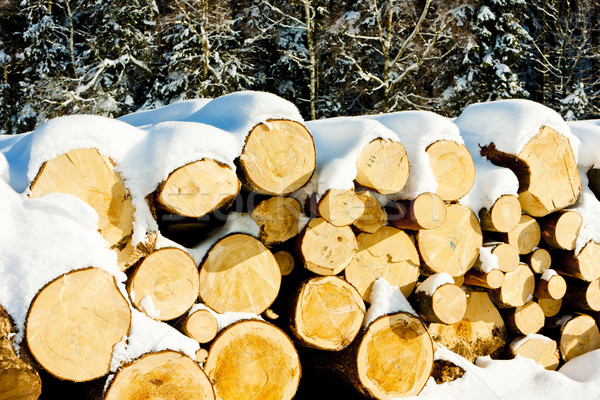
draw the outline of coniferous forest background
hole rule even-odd
[[[600,3],[595,0],[243,0],[0,0],[0,134],[27,132],[48,119],[62,115],[87,113],[115,117],[141,109],[153,108],[186,99],[218,96],[229,92],[248,89],[273,92],[296,103],[306,119],[416,109],[429,110],[454,117],[469,103],[506,98],[530,98],[557,110],[567,119],[587,119],[600,117]]]

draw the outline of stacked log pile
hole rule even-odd
[[[10,351],[9,324],[0,333],[0,398],[38,398],[40,381],[32,365],[63,381],[102,382],[93,394],[104,399],[173,398],[216,399],[304,399],[316,393],[315,382],[336,382],[355,398],[387,399],[418,394],[432,375],[439,383],[459,378],[465,370],[433,355],[437,346],[443,346],[471,361],[485,355],[497,358],[528,357],[551,369],[600,345],[597,313],[600,309],[600,244],[591,239],[579,250],[576,243],[584,219],[575,206],[583,186],[569,138],[549,126],[537,126],[522,150],[514,155],[494,143],[476,142],[450,121],[429,113],[413,112],[374,117],[304,122],[285,118],[279,110],[258,123],[223,97],[208,103],[193,119],[243,137],[243,146],[233,165],[207,157],[175,167],[146,199],[160,230],[147,233],[144,242],[132,241],[135,214],[126,180],[121,179],[113,161],[95,149],[74,149],[45,162],[30,186],[30,198],[56,192],[71,193],[91,205],[99,215],[98,228],[127,274],[126,286],[97,266],[72,271],[45,285],[31,303],[26,323],[25,346],[20,358]],[[200,344],[194,358],[173,350],[155,351],[114,366],[114,349],[130,332],[134,312],[165,323]],[[476,177],[494,173],[509,174],[517,187],[486,191]],[[465,195],[485,191],[486,201],[475,208]],[[429,139],[419,142],[411,137],[410,129],[433,131]],[[233,217],[253,222],[253,229],[227,222]],[[438,135],[427,123],[453,128]],[[347,132],[343,139],[328,130],[334,125]],[[382,281],[395,290],[382,300]]]

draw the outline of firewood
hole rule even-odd
[[[464,284],[473,286],[477,286],[489,289],[497,289],[501,287],[504,283],[504,273],[499,269],[491,269],[487,271],[483,271],[476,267],[472,267],[464,276]]]
[[[408,178],[409,172],[409,161],[404,147],[400,142],[381,139],[375,139],[363,148],[356,161],[357,173],[355,180],[360,185],[372,189],[381,194],[385,195],[400,192],[404,186]]]
[[[204,366],[204,370],[214,385],[216,399],[229,400],[263,399],[284,400],[292,399],[297,390],[300,378],[300,363],[298,355],[290,339],[279,329],[272,325],[262,321],[246,320],[231,325],[221,332],[210,347],[208,357]]]
[[[419,257],[413,242],[405,232],[385,225],[373,234],[362,233],[357,236],[358,250],[344,271],[345,279],[355,287],[365,301],[369,301],[372,286],[376,279],[383,277],[389,284],[399,287],[405,297],[409,296],[416,284],[419,274]]]
[[[583,314],[578,314],[564,317],[554,321],[553,325],[548,327],[551,330],[557,331],[556,335],[562,360],[567,361],[586,353],[600,348],[600,331],[595,321],[591,316]]]
[[[426,152],[429,158],[429,165],[438,184],[436,192],[444,201],[454,201],[459,199],[469,192],[474,184],[475,176],[475,169],[472,157],[465,146],[453,141],[441,140],[435,142],[426,148]]]
[[[273,254],[279,266],[280,270],[282,276],[286,276],[292,273],[295,267],[295,263],[293,255],[287,251],[283,250],[279,250]]]
[[[546,318],[550,318],[556,316],[560,312],[562,305],[562,299],[537,299],[538,303],[542,309]]]
[[[233,234],[221,239],[211,248],[201,266],[199,275],[200,297],[206,305],[218,313],[233,312],[248,312],[256,314],[260,314],[268,308],[277,296],[281,282],[281,274],[279,266],[272,253],[257,239],[247,234]]]
[[[479,211],[479,215],[481,227],[483,231],[508,232],[514,229],[519,222],[522,210],[518,198],[512,195],[504,195],[499,197],[489,209],[484,208]]]
[[[360,295],[354,287],[340,278],[334,276],[314,277],[303,283],[294,299],[291,315],[290,327],[295,336],[299,339],[301,344],[320,349],[338,351],[348,346],[354,339],[360,330],[366,311],[364,303]]]
[[[89,268],[68,273],[51,282],[38,292],[30,307],[26,324],[26,341],[33,356],[38,363],[51,374],[61,379],[79,382],[88,381],[104,376],[109,372],[114,345],[121,341],[128,334],[131,320],[131,312],[127,302],[117,287],[113,276],[98,268]]]
[[[543,240],[550,248],[565,250],[574,250],[578,235],[583,222],[582,216],[578,213],[573,211],[566,211],[562,210],[551,214],[539,220]]]
[[[530,301],[526,304],[506,311],[505,316],[506,325],[511,332],[517,335],[524,335],[534,334],[540,331],[544,325],[545,321],[545,316],[541,307],[534,301]]]
[[[556,370],[560,361],[560,356],[556,341],[541,335],[535,334],[513,340],[509,346],[509,354],[513,357],[519,356],[531,359],[542,365],[546,370]]]
[[[394,226],[400,229],[414,230],[429,229],[434,229],[440,227],[446,218],[447,212],[445,204],[441,197],[436,194],[427,192],[419,195],[414,200],[400,200],[388,203],[386,207],[389,222]]]
[[[309,222],[303,233],[299,237],[299,252],[303,259],[305,268],[317,274],[324,275],[335,275],[343,271],[353,258],[357,250],[357,242],[354,234],[349,226],[341,227],[337,227],[329,223],[324,218],[317,218],[309,221]]]
[[[497,165],[509,168],[513,171],[519,180],[519,198],[523,211],[535,217],[541,217],[574,204],[582,188],[582,184],[571,146],[568,139],[550,127],[542,126],[539,131],[518,154],[508,154],[497,150],[493,143],[482,148],[481,154]]]
[[[353,223],[353,227],[360,231],[360,232],[373,233],[383,226],[387,221],[387,216],[376,197],[369,191],[359,191],[357,194],[358,198],[363,202],[364,206],[363,214]]]
[[[571,278],[567,280],[567,285],[566,292],[563,299],[570,305],[581,310],[600,311],[600,279],[597,279],[591,282],[587,282]]]
[[[483,244],[484,250],[481,251],[478,261],[475,263],[474,268],[487,269],[487,264],[489,260],[482,259],[482,253],[486,250],[497,258],[497,266],[500,271],[505,272],[510,272],[515,270],[519,264],[520,258],[517,250],[511,245],[507,243],[495,242],[488,242]]]
[[[155,251],[143,259],[129,278],[127,287],[132,303],[137,309],[158,320],[167,321],[179,317],[192,307],[198,296],[199,287],[198,270],[195,262],[187,252],[177,248],[163,248]]]
[[[589,241],[580,252],[558,250],[552,253],[552,257],[554,261],[554,267],[560,274],[576,278],[590,282],[600,278],[600,245],[593,241]]]
[[[521,261],[527,264],[535,274],[543,274],[545,270],[550,269],[552,262],[552,258],[550,253],[546,249],[540,248],[536,248],[531,252],[527,254],[521,255]]]
[[[179,321],[177,325],[180,330],[185,334],[200,343],[207,343],[213,340],[218,335],[218,322],[215,316],[209,311],[205,309],[198,309]]]
[[[215,400],[215,395],[211,383],[199,364],[183,354],[172,351],[164,351],[145,355],[120,369],[115,376],[106,392],[104,400],[126,400],[164,398]]]
[[[565,279],[554,271],[549,269],[537,280],[534,294],[537,299],[550,299],[557,300],[563,298],[566,293],[567,287]]]
[[[252,218],[260,228],[259,237],[265,245],[270,246],[281,243],[295,237],[298,233],[298,223],[301,212],[301,208],[300,204],[296,199],[289,197],[272,197],[263,201],[256,206],[250,214]]]
[[[220,207],[224,207],[232,202],[241,188],[241,184],[233,170],[228,166],[210,159],[202,159],[202,160],[187,164],[173,171],[157,190],[156,199],[156,204],[170,212],[189,217],[201,217]]]
[[[95,149],[76,149],[46,162],[42,166],[36,177],[31,184],[29,197],[36,198],[49,193],[59,192],[74,195],[90,205],[98,214],[98,231],[108,243],[109,247],[117,253],[119,267],[123,270],[134,264],[151,250],[155,239],[155,235],[149,235],[145,244],[133,245],[131,241],[133,233],[134,209],[130,195],[114,165],[112,160],[102,155]]]
[[[422,267],[427,273],[432,274],[442,272],[446,272],[453,276],[463,275],[477,260],[479,253],[479,249],[482,245],[482,233],[477,218],[468,207],[457,204],[448,204],[447,209],[447,215],[443,224],[439,228],[418,231],[416,235],[417,246],[422,259]]]
[[[438,274],[431,276],[421,283],[415,292],[414,297],[416,309],[419,313],[426,321],[447,324],[453,324],[458,322],[463,319],[466,311],[467,303],[467,297],[464,291],[459,287],[452,283],[446,283],[434,288],[430,286],[435,284],[435,280],[438,279]]]
[[[498,307],[504,308],[508,308],[524,306],[533,296],[535,285],[535,278],[533,273],[526,264],[520,264],[516,270],[505,274],[505,280],[502,286],[498,289],[490,290],[490,297]]]
[[[524,214],[520,216],[520,220],[516,228],[506,233],[495,232],[490,235],[498,241],[507,243],[515,247],[521,255],[530,253],[539,243],[541,237],[541,233],[539,225],[533,217]]]
[[[318,214],[328,222],[337,227],[341,227],[351,225],[360,218],[364,211],[365,206],[363,202],[353,190],[346,190],[330,189],[322,196],[318,203]]]
[[[450,325],[435,323],[430,324],[428,329],[433,341],[440,344],[470,361],[474,361],[479,356],[497,355],[503,348],[506,342],[507,334],[505,323],[498,310],[490,300],[486,292],[467,291],[467,306],[465,314],[461,321]]]
[[[203,364],[205,363],[208,356],[208,350],[207,350],[203,348],[198,349],[195,354],[196,360],[197,362]]]

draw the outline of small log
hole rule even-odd
[[[209,311],[205,309],[199,309],[184,317],[178,324],[178,328],[186,335],[200,343],[207,343],[213,340],[218,335],[218,322],[215,316]]]
[[[156,191],[156,205],[172,213],[184,216],[199,218],[218,208],[227,206],[233,201],[240,190],[241,184],[235,173],[229,166],[210,159],[204,159],[184,165],[172,172]]]
[[[562,210],[551,214],[539,220],[543,240],[551,248],[563,250],[574,250],[579,232],[583,222],[582,216],[578,213],[574,211],[566,211]]]
[[[560,356],[556,341],[541,335],[535,334],[513,340],[509,346],[509,353],[512,357],[516,357],[517,355],[534,360],[548,370],[557,370],[560,360]]]
[[[552,262],[552,258],[550,253],[545,249],[541,248],[537,248],[531,252],[521,256],[521,261],[527,264],[535,274],[543,274],[545,270],[550,269]]]
[[[409,176],[409,161],[404,147],[400,142],[382,139],[375,139],[362,149],[356,161],[357,173],[355,180],[360,185],[372,189],[381,194],[385,195],[400,192],[404,186]]]
[[[289,338],[279,329],[272,325],[262,321],[246,320],[231,325],[221,332],[210,347],[208,357],[204,366],[204,370],[209,378],[213,382],[216,398],[226,400],[266,399],[281,400],[289,400],[293,398],[297,390],[300,378],[300,362],[297,352]]]
[[[280,250],[273,254],[279,266],[282,276],[286,276],[292,273],[295,266],[294,258],[291,253],[284,250]]]
[[[215,400],[215,395],[211,383],[199,364],[183,354],[172,351],[164,351],[156,353],[147,354],[120,369],[115,376],[106,392],[104,400],[125,400],[171,398],[182,399]]]
[[[276,298],[281,284],[281,274],[279,266],[272,253],[257,238],[244,234],[232,234],[218,241],[210,250],[200,268],[199,279],[200,288],[199,293],[202,300],[207,306],[219,313],[232,312],[247,312],[259,314],[266,310]]]
[[[523,306],[531,300],[533,296],[535,285],[535,278],[533,273],[526,264],[520,264],[516,270],[505,274],[505,282],[500,288],[491,290],[489,291],[490,297],[498,307],[505,308],[510,308]]]
[[[67,273],[51,282],[38,292],[30,307],[26,324],[26,342],[35,360],[46,370],[57,378],[78,382],[89,381],[106,375],[109,371],[114,346],[128,334],[131,320],[131,312],[127,302],[117,287],[113,276],[98,268],[88,268]]]
[[[309,222],[303,233],[299,237],[299,242],[300,254],[304,261],[305,268],[317,274],[324,275],[335,275],[343,271],[353,258],[358,248],[356,238],[352,230],[349,226],[341,227],[337,227],[329,223],[324,218],[317,218],[309,221]]]
[[[272,197],[258,204],[253,210],[250,215],[259,227],[259,237],[265,245],[270,246],[276,245],[295,237],[298,233],[298,223],[301,213],[301,208],[300,204],[296,199],[289,197]]]
[[[447,212],[445,204],[441,197],[433,193],[422,193],[412,200],[402,200],[391,202],[386,205],[386,210],[389,222],[394,226],[400,229],[414,230],[429,229],[434,229],[440,227],[446,218]]]
[[[142,260],[128,279],[127,289],[133,305],[138,309],[154,319],[165,321],[171,320],[179,317],[192,307],[198,297],[199,285],[198,270],[194,260],[187,252],[177,248],[163,248],[153,252]]]
[[[498,151],[493,143],[482,148],[481,155],[488,158],[494,164],[509,168],[514,172],[519,181],[519,201],[524,212],[535,217],[543,217],[553,212],[567,207],[575,203],[582,188],[582,184],[569,140],[565,137],[550,127],[542,126],[539,131],[525,146],[519,154],[509,154]]]
[[[466,311],[467,303],[467,297],[464,291],[459,287],[451,283],[443,284],[435,289],[430,286],[435,284],[433,280],[438,279],[438,275],[432,275],[419,285],[414,295],[416,309],[425,320],[431,322],[449,324],[453,324],[458,322],[463,319]],[[432,288],[433,293],[430,292]]]
[[[418,231],[416,235],[417,246],[422,259],[422,267],[425,272],[431,274],[442,272],[446,272],[452,276],[461,276],[478,260],[479,249],[482,245],[482,233],[477,219],[473,212],[467,207],[459,204],[448,204],[447,209],[447,216],[443,224],[438,228]]]
[[[558,250],[553,252],[552,257],[554,261],[554,267],[560,274],[576,278],[590,282],[600,278],[600,245],[593,241],[589,241],[578,254],[573,251],[566,251]]]
[[[587,282],[576,279],[567,279],[567,285],[566,292],[563,299],[570,305],[581,310],[600,311],[600,279],[597,279],[591,282]]]
[[[539,225],[533,217],[523,214],[516,228],[506,233],[495,232],[490,235],[498,241],[507,243],[516,248],[521,255],[530,253],[539,243],[541,237],[541,233]]]
[[[205,363],[208,356],[208,350],[207,350],[203,348],[198,349],[195,354],[196,360],[198,363],[203,364]]]
[[[373,233],[383,226],[387,221],[387,216],[376,197],[369,191],[361,191],[357,193],[358,198],[363,202],[364,206],[363,214],[352,224],[360,232]]]
[[[426,152],[429,158],[429,165],[438,184],[436,192],[444,201],[454,201],[459,199],[468,193],[471,189],[475,180],[475,169],[472,157],[464,145],[458,143],[453,141],[443,140],[439,140],[427,147]]]
[[[557,300],[563,298],[567,290],[567,285],[565,279],[553,270],[548,270],[537,280],[534,295],[537,299],[550,299]]]
[[[408,297],[415,287],[419,274],[419,256],[413,242],[405,232],[385,225],[373,234],[362,233],[357,236],[358,250],[344,271],[344,278],[355,287],[366,302],[370,301],[370,297],[372,285],[378,278],[383,277],[390,285],[399,287],[405,297]]]
[[[481,227],[483,231],[504,232],[508,232],[514,229],[518,225],[522,211],[518,197],[511,195],[504,195],[499,197],[489,209],[484,208],[479,211],[479,215]]]
[[[486,251],[497,258],[497,268],[503,272],[510,272],[515,270],[519,264],[520,261],[518,251],[512,246],[506,243],[494,242],[483,243],[484,250],[480,251],[479,260],[475,263],[474,268],[478,268],[482,270],[487,270],[490,266],[488,265],[490,260],[484,259],[485,254],[482,254]]]
[[[480,269],[476,267],[472,267],[464,276],[464,284],[468,285],[481,287],[489,289],[497,289],[501,287],[504,283],[504,273],[499,269],[491,269],[485,272]]]
[[[560,312],[562,305],[562,299],[537,299],[538,303],[542,309],[546,318],[550,318],[556,316]]]
[[[522,306],[507,310],[505,317],[506,324],[510,331],[515,334],[524,336],[537,333],[543,328],[545,321],[545,316],[541,307],[534,301],[529,301],[528,303]]]
[[[591,316],[583,314],[579,314],[559,319],[551,329],[559,330],[556,335],[562,360],[568,361],[578,356],[600,348],[600,331],[595,321]]]
[[[351,225],[360,218],[364,211],[365,206],[363,202],[353,190],[345,190],[329,189],[320,199],[317,206],[319,215],[328,222],[337,227],[341,227]]]
[[[354,339],[360,330],[366,311],[364,303],[360,295],[354,287],[340,278],[334,276],[316,277],[303,283],[293,301],[293,309],[291,314],[290,329],[303,345],[324,350],[338,351],[348,346]]]

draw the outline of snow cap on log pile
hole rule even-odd
[[[2,180],[8,183],[10,179],[10,176],[9,165],[3,153],[0,153],[0,180]]]
[[[173,121],[183,121],[206,105],[212,99],[201,98],[199,99],[192,99],[180,101],[163,107],[159,107],[155,109],[139,111],[119,117],[118,120],[122,121],[134,126],[143,128],[150,125],[155,125],[162,122]]]

